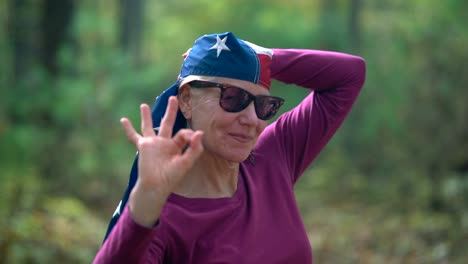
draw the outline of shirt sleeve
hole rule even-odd
[[[135,222],[131,215],[131,214],[126,206],[121,217],[101,248],[97,254],[93,262],[94,264],[121,263],[163,263],[164,251],[164,245],[162,241],[158,236],[158,231],[157,227],[149,228],[143,226]]]
[[[300,176],[321,151],[338,129],[351,109],[365,81],[365,61],[359,57],[342,53],[314,50],[286,49],[274,49],[274,55],[272,59],[271,70],[272,78],[288,84],[294,84],[308,89],[312,91],[300,104],[290,111],[280,116],[276,121],[266,128],[260,139],[265,146],[277,146],[280,157],[286,164],[291,172],[292,183],[296,182]]]

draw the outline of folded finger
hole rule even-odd
[[[194,133],[194,131],[190,129],[181,129],[181,130],[177,132],[173,139],[174,143],[182,150],[189,144],[190,144],[192,136]]]
[[[185,152],[183,154],[179,159],[178,162],[181,169],[189,169],[200,156],[203,151],[202,140],[201,141],[203,134],[201,131],[197,131],[192,134],[190,138],[189,145]]]

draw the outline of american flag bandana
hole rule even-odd
[[[248,81],[259,85],[269,90],[271,81],[270,76],[270,65],[273,54],[271,49],[264,48],[249,42],[239,39],[231,32],[226,33],[205,35],[197,39],[192,47],[184,56],[184,61],[177,81],[170,87],[157,97],[152,109],[152,121],[156,131],[159,126],[166,110],[168,102],[170,96],[177,96],[180,85],[186,83],[190,80],[203,79],[203,76],[209,76],[230,78]],[[127,188],[110,221],[104,240],[105,241],[123,212],[128,200],[130,194],[138,178],[138,153],[131,169]],[[173,133],[175,134],[181,129],[187,127],[187,122],[182,114],[179,110],[174,125]]]

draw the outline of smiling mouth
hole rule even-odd
[[[241,142],[242,143],[250,143],[252,141],[253,137],[241,134],[230,134],[228,135],[237,141]]]

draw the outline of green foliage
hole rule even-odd
[[[467,83],[468,39],[467,2],[461,0],[429,1],[360,1],[358,30],[360,46],[353,46],[350,25],[351,1],[256,0],[190,1],[145,1],[140,55],[121,47],[120,39],[122,10],[114,0],[75,2],[72,22],[67,29],[68,35],[56,50],[57,72],[50,71],[41,60],[41,42],[40,21],[44,1],[21,1],[20,10],[13,9],[13,1],[0,1],[0,163],[0,263],[89,263],[100,246],[107,222],[123,192],[135,151],[126,141],[118,120],[123,115],[138,123],[138,106],[142,101],[151,104],[156,96],[175,81],[184,53],[198,36],[205,33],[231,31],[240,37],[265,46],[326,49],[352,53],[365,57],[367,64],[367,80],[361,95],[348,119],[324,151],[302,178],[296,188],[297,199],[306,224],[317,263],[462,263],[468,256],[464,248],[468,235],[468,125]],[[274,82],[272,93],[286,98],[285,111],[295,106],[309,91]],[[14,41],[12,22],[20,22],[23,48]],[[19,75],[15,70],[18,65],[18,53],[26,55]]]
[[[36,202],[33,208],[26,209],[27,208],[15,207],[9,217],[3,224],[0,233],[7,240],[2,241],[2,247],[8,254],[4,255],[4,263],[84,263],[88,262],[93,258],[100,243],[96,238],[96,234],[103,235],[103,230],[105,230],[105,225],[82,204],[82,202],[74,198],[62,197],[49,197],[41,202]]]

